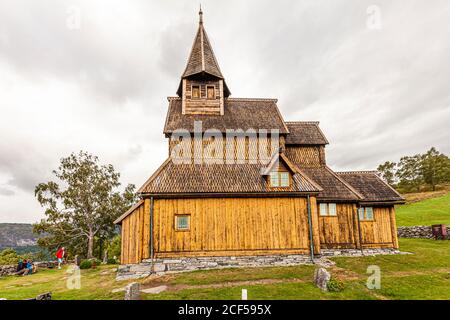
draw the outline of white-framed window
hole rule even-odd
[[[328,207],[327,203],[321,203],[319,204],[320,212],[320,216],[327,216],[328,214]]]
[[[287,172],[281,172],[280,175],[281,184],[279,185],[282,187],[289,187],[290,183],[289,182],[289,173]]]
[[[279,177],[278,172],[271,172],[270,175],[270,183],[272,187],[279,187],[280,183],[279,185]]]
[[[358,209],[358,212],[360,221],[373,221],[374,219],[373,207],[362,207]]]
[[[336,203],[320,203],[319,206],[319,210],[320,216],[337,216],[337,207]]]
[[[371,207],[366,207],[365,210],[365,216],[366,220],[373,220],[373,208]]]
[[[290,185],[290,176],[288,172],[276,172],[276,171],[270,173],[270,186],[273,187],[289,187]]]
[[[359,208],[358,211],[358,213],[360,221],[363,221],[364,219],[364,208]]]
[[[175,229],[178,231],[189,231],[190,229],[190,215],[188,214],[179,214],[175,215]]]
[[[328,206],[328,212],[330,216],[337,216],[337,212],[336,203],[329,203]]]

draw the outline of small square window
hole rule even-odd
[[[197,99],[201,98],[200,97],[200,86],[192,86],[192,98]]]
[[[207,99],[215,99],[215,90],[214,86],[207,86]]]
[[[337,216],[336,203],[329,203],[328,205],[329,215],[332,216]]]
[[[328,208],[327,203],[320,203],[319,207],[320,209],[320,216],[327,216],[328,214]]]
[[[281,174],[280,172],[281,182],[281,187],[289,187],[289,173],[287,172],[282,172]]]
[[[358,210],[359,220],[362,221],[364,220],[364,208],[359,208]]]
[[[272,187],[279,187],[280,185],[278,172],[271,172],[270,175],[270,183]]]
[[[365,210],[365,219],[368,220],[373,220],[373,208],[371,207],[366,207]]]
[[[175,226],[176,230],[181,231],[186,231],[190,229],[190,215],[176,215],[175,218]]]

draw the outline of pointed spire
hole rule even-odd
[[[199,17],[199,26],[189,57],[185,70],[182,75],[182,79],[199,74],[208,74],[223,80],[225,79],[222,74],[211,45],[203,24],[203,12],[200,4]],[[227,97],[231,94],[224,80],[224,89]],[[181,93],[181,84],[177,93]]]
[[[199,24],[203,24],[203,13],[202,8],[200,3],[199,18]]]
[[[183,78],[192,75],[204,72],[223,79],[223,76],[220,70],[218,63],[214,54],[203,24],[203,12],[200,6],[199,17],[199,26],[197,34],[194,41],[187,65],[185,70],[182,76]]]

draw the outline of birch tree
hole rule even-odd
[[[62,159],[59,168],[53,172],[57,180],[39,184],[35,190],[35,196],[45,211],[45,219],[34,226],[34,231],[45,236],[38,240],[39,245],[53,249],[60,246],[65,246],[78,253],[86,253],[88,258],[93,258],[94,244],[94,238],[113,236],[115,228],[113,221],[130,207],[137,199],[134,185],[128,185],[123,192],[118,191],[120,184],[119,180],[120,174],[114,170],[113,165],[100,165],[98,157],[82,151],[77,154],[73,153],[68,157]]]

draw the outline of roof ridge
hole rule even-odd
[[[334,172],[337,174],[343,174],[341,175],[350,174],[376,174],[377,176],[378,171],[374,170],[357,170],[355,171],[344,171]]]
[[[286,124],[299,124],[297,123],[304,124],[311,124],[318,125],[321,123],[318,121],[285,121]]]
[[[226,100],[239,101],[268,101],[277,103],[278,101],[278,99],[274,98],[240,98],[235,97],[231,98],[227,98]]]

